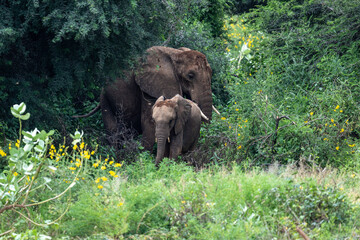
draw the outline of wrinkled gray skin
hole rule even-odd
[[[137,69],[122,79],[118,79],[104,88],[101,94],[100,105],[89,114],[76,117],[83,117],[91,115],[97,110],[101,108],[104,124],[108,134],[112,134],[116,132],[117,124],[117,116],[120,115],[127,125],[136,129],[138,133],[142,133],[142,144],[146,150],[152,150],[155,138],[155,126],[151,116],[153,103],[161,96],[168,98],[172,98],[177,94],[184,96],[198,104],[203,113],[211,120],[212,110],[212,102],[211,81],[212,71],[205,56],[201,53],[187,48],[174,49],[174,48],[156,46],[148,49],[144,60],[139,62]]]
[[[200,108],[193,102],[184,98],[177,94],[175,97],[165,100],[163,96],[159,97],[152,109],[152,117],[155,123],[155,136],[157,140],[157,147],[156,164],[157,166],[164,157],[177,158],[181,153],[185,153],[190,150],[193,150],[198,140],[200,133],[200,129],[202,118]]]

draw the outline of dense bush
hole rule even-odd
[[[207,30],[213,29],[217,32],[221,31],[223,15],[212,16],[223,1],[210,1],[206,0],[196,1],[166,1],[154,0],[141,4],[137,1],[106,1],[92,0],[88,1],[44,2],[35,1],[30,3],[20,0],[18,1],[6,1],[0,7],[0,12],[3,17],[0,21],[0,113],[2,128],[10,129],[6,133],[15,136],[16,125],[8,116],[8,107],[19,101],[27,102],[31,112],[35,113],[33,118],[27,124],[33,127],[56,128],[63,135],[76,128],[71,118],[76,112],[88,111],[94,107],[97,103],[101,88],[107,80],[120,76],[121,71],[132,67],[134,59],[147,48],[154,45],[168,45],[188,23],[196,21],[206,26]],[[82,129],[91,131],[101,124],[100,119],[81,119],[80,124]],[[215,28],[211,22],[216,22]]]
[[[235,155],[238,161],[250,158],[254,164],[268,164],[275,161],[284,163],[306,159],[310,162],[324,165],[328,164],[353,166],[357,165],[356,158],[358,150],[360,131],[359,85],[358,80],[360,76],[359,65],[360,53],[359,24],[358,1],[328,2],[307,1],[299,3],[295,1],[282,2],[275,0],[247,14],[229,19],[225,28],[228,32],[227,47],[228,55],[232,65],[224,86],[230,94],[230,99],[224,109],[222,129],[226,132],[240,152]]]

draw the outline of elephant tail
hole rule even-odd
[[[75,115],[71,117],[75,118],[79,118],[88,117],[96,113],[101,108],[100,103],[92,110],[90,110],[92,111],[84,115]]]

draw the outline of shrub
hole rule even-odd
[[[22,130],[22,121],[30,119],[30,113],[25,113],[26,105],[23,103],[14,105],[11,109],[12,115],[19,120],[19,138],[14,145],[9,144],[9,151],[0,150],[1,158],[6,157],[7,161],[7,165],[0,175],[0,213],[3,217],[0,226],[3,231],[8,234],[12,233],[14,237],[23,236],[15,233],[21,231],[27,228],[31,228],[32,224],[43,227],[55,224],[56,220],[52,221],[47,219],[39,218],[35,208],[41,208],[42,205],[48,206],[68,192],[73,187],[80,176],[82,168],[79,169],[66,184],[55,178],[57,169],[56,162],[65,159],[64,155],[57,154],[55,160],[53,151],[48,151],[52,142],[51,137],[55,132],[52,130],[48,132],[36,129],[28,132]],[[67,210],[63,207],[59,207],[57,211],[46,215],[46,217],[53,217],[57,214],[59,220]],[[78,131],[73,137],[73,144],[76,144],[81,139],[81,135]],[[79,157],[80,166],[86,157],[84,156],[79,156],[74,153],[73,157]],[[33,231],[27,231],[26,235],[33,236],[37,235],[36,229]],[[11,212],[15,215],[8,215],[7,212]]]
[[[296,1],[284,3],[274,0],[250,13],[231,18],[226,22],[225,29],[228,33],[225,42],[231,66],[224,85],[229,94],[229,101],[218,108],[223,112],[222,120],[227,129],[226,134],[236,146],[242,146],[241,153],[235,155],[237,159],[252,159],[252,164],[260,165],[278,161],[284,163],[307,159],[309,162],[322,165],[331,164],[335,166],[345,165],[355,167],[355,155],[359,140],[359,106],[356,99],[359,99],[357,79],[360,75],[357,64],[360,54],[353,49],[360,44],[353,32],[355,26],[351,24],[347,26],[343,25],[346,20],[339,20],[344,35],[334,34],[329,42],[329,35],[336,27],[332,23],[335,14],[341,19],[357,9],[352,1],[342,5],[326,2],[318,10],[310,11],[318,2],[306,1],[301,5]],[[354,41],[337,45],[345,34]],[[330,6],[337,10],[328,12]]]

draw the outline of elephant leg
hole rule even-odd
[[[155,126],[154,122],[152,118],[152,104],[147,101],[147,100],[143,98],[142,101],[141,123],[142,129],[142,145],[144,149],[152,152],[155,141]]]
[[[116,116],[112,110],[109,102],[104,93],[105,92],[103,92],[100,97],[100,101],[101,105],[102,116],[105,128],[107,132],[107,134],[111,135],[116,132],[117,126]]]
[[[174,136],[171,137],[170,148],[169,158],[175,159],[181,154],[183,145],[183,132],[180,132],[178,135]]]

